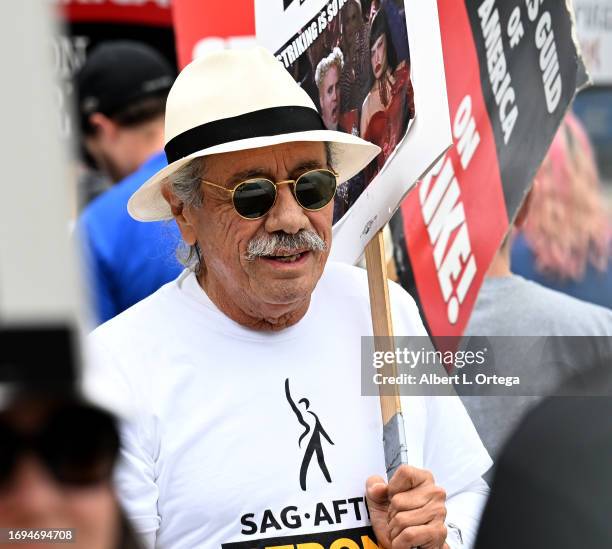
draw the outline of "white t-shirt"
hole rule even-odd
[[[201,548],[244,549],[317,543],[326,548],[373,549],[373,539],[364,502],[365,480],[374,473],[385,477],[379,397],[361,397],[360,354],[361,335],[372,335],[366,272],[355,267],[329,263],[313,294],[307,314],[296,325],[275,333],[253,331],[236,323],[219,311],[199,285],[193,273],[185,271],[179,278],[99,328],[90,337],[93,362],[84,378],[92,391],[99,387],[112,387],[113,397],[130,401],[134,414],[123,430],[122,460],[117,476],[118,492],[129,517],[151,546],[186,549]],[[436,482],[448,491],[448,522],[458,525],[466,542],[473,538],[486,490],[479,478],[492,464],[459,400],[454,397],[405,397],[403,403],[410,464],[433,471]],[[394,328],[397,335],[426,334],[414,302],[402,288],[391,283]]]

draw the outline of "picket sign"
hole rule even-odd
[[[399,281],[416,299],[429,332],[434,336],[460,337],[467,325],[487,269],[516,216],[555,134],[578,88],[586,83],[586,75],[576,39],[570,4],[566,2],[525,2],[521,0],[458,2],[437,0],[450,115],[455,145],[422,181],[418,191],[407,195],[392,229],[398,259],[397,266]],[[579,11],[586,17],[590,11]]]
[[[383,229],[380,229],[366,247],[365,252],[374,340],[374,345],[376,352],[390,352],[394,354],[393,331],[388,285],[387,266],[384,245]],[[399,465],[407,463],[407,451],[400,398],[397,385],[392,385],[392,392],[388,395],[388,389],[383,390],[384,385],[380,385],[380,401],[383,429],[383,443],[387,476],[389,481]],[[397,376],[395,361],[384,365],[380,371],[384,376]]]

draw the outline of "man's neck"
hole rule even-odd
[[[486,274],[486,278],[494,278],[507,277],[512,275],[510,264],[510,243],[508,240],[498,251],[495,255]]]
[[[200,286],[219,310],[233,321],[247,328],[258,331],[280,331],[296,324],[305,316],[310,304],[310,294],[306,299],[290,304],[260,304],[256,306],[245,296],[230,296],[221,285],[209,279],[205,272],[197,275],[197,279]]]
[[[136,169],[143,165],[149,158],[160,151],[164,148],[164,129],[163,122],[157,121],[145,125],[138,129],[138,132],[133,135],[134,164]]]
[[[157,120],[138,127],[133,130],[129,130],[130,134],[126,136],[126,148],[129,148],[129,158],[124,167],[120,179],[126,177],[137,170],[153,155],[163,150],[164,144],[164,128],[162,120]]]

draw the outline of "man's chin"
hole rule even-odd
[[[268,280],[265,285],[260,286],[259,295],[263,302],[271,306],[286,306],[301,303],[309,299],[316,285],[316,281],[312,281],[312,277],[301,277],[296,279],[276,279]]]
[[[304,302],[309,299],[323,272],[321,252],[308,251],[302,257],[294,261],[285,262],[266,258],[257,258],[254,263],[250,278],[250,285],[259,297],[261,301],[272,307],[284,307]]]

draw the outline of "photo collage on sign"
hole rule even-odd
[[[403,0],[347,0],[336,3],[336,10],[321,12],[326,20],[324,31],[316,33],[315,40],[302,40],[303,53],[294,48],[294,59],[287,69],[313,100],[321,115],[326,128],[350,133],[380,146],[382,151],[365,170],[341,185],[338,189],[334,207],[334,222],[340,219],[356,201],[396,148],[406,133],[410,122],[415,116],[414,94],[411,80],[410,55]],[[316,18],[301,29],[302,34],[307,34]],[[287,51],[287,44],[279,52]]]

